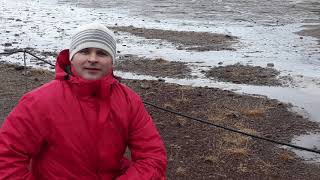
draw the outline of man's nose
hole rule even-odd
[[[96,53],[92,52],[91,52],[88,57],[88,61],[91,62],[97,62],[97,58]]]

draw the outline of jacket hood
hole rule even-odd
[[[61,51],[58,56],[56,61],[55,72],[55,79],[58,80],[63,80],[67,81],[74,87],[73,89],[80,95],[93,95],[93,94],[102,96],[106,96],[110,90],[110,86],[113,84],[118,83],[118,82],[115,78],[112,70],[105,76],[98,80],[88,80],[84,79],[78,75],[77,74],[73,69],[71,65],[71,63],[69,59],[69,51],[70,50],[66,49],[62,51]]]

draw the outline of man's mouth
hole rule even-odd
[[[100,69],[98,68],[92,68],[86,67],[83,69],[91,71],[100,71]]]

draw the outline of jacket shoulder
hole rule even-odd
[[[62,92],[60,90],[62,87],[62,82],[59,80],[53,80],[41,86],[36,88],[29,92],[24,95],[23,97],[26,97],[34,99],[36,101],[47,101],[51,98],[49,97],[55,97],[55,96],[58,92]]]

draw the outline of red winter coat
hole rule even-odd
[[[130,89],[116,80],[111,73],[102,79],[94,81],[84,80],[76,76],[70,76],[65,72],[65,68],[70,65],[68,50],[64,50],[58,55],[56,67],[56,79],[24,95],[18,104],[8,116],[0,130],[0,179],[47,179],[51,180],[60,179],[92,180],[127,179],[137,180],[150,179],[159,179],[164,178],[167,163],[165,149],[161,138],[151,118],[146,111],[139,96]],[[127,145],[131,152],[131,162],[123,158]]]

